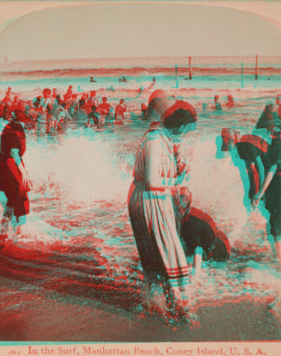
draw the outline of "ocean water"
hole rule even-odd
[[[257,309],[266,308],[268,315],[280,322],[280,269],[273,258],[271,250],[272,241],[267,233],[268,227],[268,215],[263,206],[253,211],[244,205],[245,197],[241,173],[230,157],[221,158],[219,154],[221,128],[227,127],[236,129],[243,133],[250,132],[268,100],[274,100],[279,89],[277,79],[253,81],[241,88],[239,78],[218,79],[193,77],[192,88],[187,87],[192,81],[179,80],[179,89],[172,85],[176,78],[168,76],[159,76],[154,86],[150,87],[151,77],[128,77],[128,82],[123,85],[111,77],[102,77],[95,83],[89,83],[87,77],[28,79],[1,83],[2,91],[8,85],[25,98],[35,95],[47,85],[62,90],[70,85],[76,85],[86,90],[92,86],[96,88],[98,98],[106,93],[109,101],[114,107],[121,97],[125,97],[128,109],[126,124],[101,131],[80,128],[70,121],[65,132],[47,136],[38,140],[34,131],[27,132],[27,151],[25,155],[25,163],[34,186],[29,194],[31,209],[24,235],[18,241],[18,245],[7,244],[1,252],[0,274],[34,284],[38,290],[48,290],[76,296],[83,295],[144,318],[164,320],[158,309],[148,312],[145,307],[144,279],[127,211],[127,196],[132,177],[135,153],[140,139],[150,124],[135,117],[130,117],[130,112],[139,114],[141,102],[147,102],[150,92],[156,88],[170,88],[178,98],[187,100],[196,107],[198,114],[197,128],[184,139],[185,160],[190,167],[189,187],[193,195],[193,205],[211,215],[217,224],[228,236],[231,246],[231,256],[227,265],[205,263],[200,284],[195,285],[192,281],[192,261],[188,260],[190,268],[190,292],[189,299],[190,311],[188,327],[198,328],[200,335],[200,310],[205,307],[218,307],[229,303],[248,302],[256,305]],[[237,106],[218,115],[211,111],[207,116],[202,113],[202,103],[212,104],[214,92],[219,93],[222,102],[231,88]],[[264,340],[280,339],[281,330],[269,328],[262,330]],[[144,83],[148,85],[140,95],[134,90]],[[248,339],[256,340],[255,329],[247,335]],[[237,340],[246,340],[241,328],[241,333],[236,336]],[[115,91],[105,90],[110,85],[114,85]],[[238,162],[242,170],[244,162]],[[0,200],[5,204],[3,195]]]

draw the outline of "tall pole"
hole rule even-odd
[[[189,57],[189,80],[193,79],[192,78],[191,67],[191,58],[193,57]]]
[[[175,78],[176,84],[176,88],[178,88],[178,84],[177,71],[177,65],[175,65]]]
[[[243,89],[244,85],[243,78],[244,80],[243,75],[243,63],[242,61],[241,72],[241,86]]]
[[[256,61],[255,76],[255,80],[258,80],[258,55],[256,55]]]

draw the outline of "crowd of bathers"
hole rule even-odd
[[[188,142],[189,133],[196,129],[197,115],[196,109],[187,101],[179,100],[169,93],[162,90],[156,90],[150,94],[147,107],[143,104],[141,108],[143,116],[150,122],[150,127],[144,134],[138,146],[133,174],[133,181],[129,190],[128,207],[132,228],[149,292],[154,284],[161,284],[165,295],[168,309],[175,313],[186,314],[185,306],[188,295],[190,272],[187,260],[187,256],[193,256],[194,276],[200,276],[202,260],[227,261],[231,253],[231,246],[225,233],[218,228],[212,218],[192,205],[192,192],[188,190],[189,170],[180,144],[182,140]],[[31,182],[24,165],[23,158],[26,148],[26,136],[22,124],[34,124],[38,133],[43,135],[47,130],[58,129],[58,125],[64,125],[65,120],[72,119],[84,126],[103,127],[108,116],[112,115],[114,122],[123,121],[126,106],[123,98],[114,110],[104,97],[99,104],[94,91],[77,95],[70,86],[63,96],[55,89],[44,88],[42,95],[30,102],[21,100],[9,88],[1,104],[1,120],[8,120],[1,135],[0,172],[0,190],[5,193],[7,200],[1,224],[1,237],[3,241],[9,237],[13,216],[16,219],[14,241],[21,235],[29,209],[28,192],[31,188]],[[279,95],[276,101],[278,105],[277,109],[272,102],[268,102],[250,134],[242,135],[233,129],[223,128],[221,132],[221,152],[243,160],[247,172],[248,188],[247,195],[251,206],[256,208],[262,198],[270,215],[270,232],[274,240],[274,254],[278,262],[281,262],[281,117],[280,112]],[[233,98],[228,97],[229,107],[233,107]],[[219,99],[216,95],[214,104],[219,104]],[[221,106],[217,105],[216,109],[221,110]]]
[[[2,120],[2,126],[9,121],[13,115],[17,116],[19,121],[23,123],[27,129],[35,129],[39,135],[43,135],[47,132],[57,131],[65,129],[68,120],[73,120],[79,126],[101,129],[108,125],[119,125],[124,123],[126,108],[125,100],[121,99],[115,108],[108,102],[106,97],[98,100],[96,96],[96,91],[83,92],[81,93],[74,92],[72,86],[70,86],[64,94],[55,88],[52,89],[46,88],[42,90],[42,95],[38,95],[32,100],[22,100],[18,94],[12,92],[12,88],[9,87],[4,98],[0,101],[0,117]]]

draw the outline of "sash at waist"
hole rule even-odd
[[[147,187],[147,186],[144,181],[134,179],[134,185],[138,188],[147,191],[156,192],[167,193],[172,194],[173,193],[175,188],[174,186],[168,187],[159,187],[151,188]]]

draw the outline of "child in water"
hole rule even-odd
[[[200,278],[202,263],[202,261],[208,261],[213,260],[219,262],[223,262],[228,260],[230,255],[230,245],[227,236],[222,231],[218,229],[212,218],[207,214],[197,208],[191,207],[192,199],[191,193],[189,191],[186,187],[181,187],[178,193],[174,196],[176,216],[177,220],[180,221],[180,235],[182,244],[186,255],[189,256],[193,256],[194,276]]]

